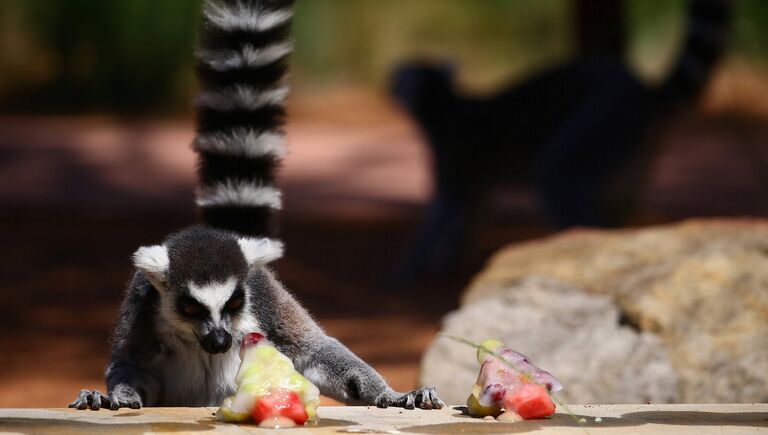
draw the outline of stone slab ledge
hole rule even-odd
[[[450,407],[439,411],[405,410],[396,408],[380,409],[373,407],[321,407],[319,411],[320,421],[317,426],[277,431],[246,425],[234,425],[217,422],[213,415],[216,408],[146,408],[138,410],[126,409],[118,411],[80,411],[68,409],[0,409],[0,433],[25,433],[76,434],[99,433],[121,434],[126,433],[190,433],[259,434],[281,432],[288,434],[392,433],[443,434],[474,433],[491,434],[534,432],[539,435],[580,433],[585,434],[745,434],[768,433],[768,404],[682,404],[678,405],[568,405],[569,414],[562,406],[551,418],[514,423],[501,423],[494,420],[473,419],[464,415],[459,407]]]

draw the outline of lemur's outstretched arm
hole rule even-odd
[[[103,407],[115,410],[122,407],[137,408],[156,405],[161,395],[161,386],[157,379],[143,368],[160,352],[154,325],[158,306],[158,294],[143,274],[140,272],[135,274],[130,284],[121,308],[120,316],[115,333],[111,358],[105,373],[107,388],[107,395],[95,390],[81,390],[76,400],[69,404],[70,408],[98,410]]]
[[[356,404],[375,405],[379,407],[397,406],[412,409],[416,407],[424,409],[442,408],[444,405],[432,387],[425,387],[406,393],[401,393],[393,390],[381,376],[371,367],[354,354],[336,339],[325,336],[316,338],[316,342],[308,353],[301,360],[300,371],[309,379],[318,386],[323,394],[345,403]]]
[[[251,282],[252,300],[256,301],[253,307],[254,312],[268,338],[284,353],[290,357],[300,372],[318,386],[323,394],[345,403],[373,405],[381,407],[396,406],[412,409],[416,407],[424,409],[440,408],[444,406],[432,387],[425,387],[406,393],[394,391],[377,372],[337,340],[325,334],[307,312],[275,278],[268,269],[253,275]]]

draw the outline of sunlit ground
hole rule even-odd
[[[0,221],[3,229],[0,259],[4,267],[0,307],[0,407],[50,407],[66,405],[80,388],[103,388],[102,372],[108,357],[108,339],[124,285],[130,277],[129,255],[141,244],[157,243],[168,232],[193,222],[194,156],[189,147],[192,136],[191,120],[129,120],[93,116],[85,117],[28,118],[8,117],[0,118]],[[503,188],[487,208],[462,265],[453,272],[407,288],[391,289],[382,284],[406,246],[429,192],[428,157],[414,129],[382,98],[372,94],[343,90],[331,94],[293,99],[288,130],[291,152],[280,175],[286,198],[281,220],[288,251],[277,267],[281,276],[325,327],[382,372],[398,390],[416,386],[420,356],[438,329],[440,316],[457,305],[458,293],[489,254],[506,243],[549,234],[527,186]],[[632,224],[639,225],[704,215],[765,215],[768,210],[768,130],[758,109],[751,118],[723,113],[722,78],[715,86],[709,101],[710,113],[689,116],[664,134],[662,151],[654,163]]]

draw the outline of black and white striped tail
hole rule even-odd
[[[683,43],[680,55],[668,79],[664,82],[659,90],[661,97],[669,102],[686,101],[697,97],[706,85],[717,62],[723,54],[730,30],[732,9],[732,0],[689,0],[688,23],[688,32]]]
[[[200,218],[204,224],[252,236],[272,236],[274,212],[281,208],[281,194],[275,185],[275,169],[286,152],[284,127],[285,118],[284,102],[289,92],[284,79],[287,71],[287,61],[292,49],[290,34],[293,0],[205,0],[197,68],[202,90],[197,100],[197,134],[192,146],[199,155],[199,187],[195,195]]]

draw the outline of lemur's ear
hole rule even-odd
[[[149,275],[151,280],[161,283],[165,282],[169,266],[169,260],[168,251],[166,247],[162,245],[153,245],[155,246],[141,247],[133,254],[133,261],[135,266]]]
[[[281,257],[284,249],[282,243],[273,239],[263,238],[240,238],[238,242],[249,267],[256,265],[265,265]]]

